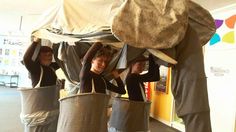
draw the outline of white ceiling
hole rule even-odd
[[[195,1],[197,3],[198,3],[204,7],[205,8],[209,10],[209,11],[221,8],[225,6],[231,5],[232,4],[236,4],[236,0],[192,0]]]
[[[41,14],[52,6],[59,2],[64,1],[62,0],[0,0],[0,35],[2,33],[1,32],[16,31],[18,30],[30,33],[31,31]],[[232,4],[236,4],[236,0],[192,0],[198,3],[210,11],[227,6]]]
[[[41,14],[51,6],[55,4],[55,3],[61,1],[59,0],[0,0],[0,13],[17,14],[21,15],[32,14]]]
[[[62,1],[60,0],[0,0],[0,13],[5,13],[23,14],[40,14],[51,6],[57,2]],[[236,3],[236,0],[192,0],[195,1],[204,7],[209,10],[213,10],[219,8],[232,4]]]

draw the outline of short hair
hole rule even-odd
[[[41,46],[40,49],[40,53],[45,53],[49,52],[53,53],[53,51],[50,47],[46,46]]]
[[[130,62],[133,64],[137,62],[148,61],[148,58],[143,55],[141,55],[137,57],[133,60]]]
[[[94,58],[102,56],[108,57],[112,57],[114,53],[113,49],[110,47],[112,46],[106,45],[104,46],[98,50],[95,56],[94,57]]]

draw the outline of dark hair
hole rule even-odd
[[[127,76],[131,74],[132,69],[132,65],[136,63],[137,62],[147,61],[149,59],[147,58],[143,55],[141,55],[137,57],[130,62],[129,65],[127,73],[125,79],[126,81]]]
[[[104,46],[98,50],[95,56],[94,57],[94,58],[102,56],[108,57],[112,57],[114,53],[114,50],[110,47],[112,46],[106,45]]]
[[[131,61],[131,65],[137,62],[147,61],[149,59],[147,58],[143,55],[141,55],[137,57]]]
[[[53,51],[50,47],[46,46],[41,46],[40,49],[40,53],[44,53],[49,52],[53,53]]]

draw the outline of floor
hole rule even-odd
[[[0,112],[0,132],[23,132],[23,127],[20,121],[20,117],[19,117],[21,109],[20,100],[20,96],[16,88],[14,88],[0,87],[0,107],[1,105]],[[150,121],[150,128],[151,132],[180,132],[156,120],[151,118]]]
[[[21,109],[20,100],[20,96],[18,92],[17,93],[16,88],[8,88],[0,87],[0,124],[0,132],[23,132],[23,128],[20,121],[20,113]]]

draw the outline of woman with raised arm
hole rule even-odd
[[[130,67],[130,70],[126,78],[126,83],[129,99],[135,101],[146,101],[145,91],[143,82],[151,82],[160,80],[159,68],[159,64],[155,64],[153,56],[150,54],[148,59],[149,61],[149,68],[147,73],[143,74],[141,74],[144,70],[146,64],[146,60],[148,60],[143,56],[141,56],[135,59],[132,63]]]
[[[105,79],[102,75],[102,73],[108,65],[112,55],[111,48],[107,46],[103,46],[102,43],[98,43],[98,42],[92,45],[85,55],[83,59],[81,72],[80,75],[80,83],[81,81],[80,88],[80,93],[85,93],[92,92],[92,85],[96,86],[95,87],[95,92],[100,93],[106,93],[106,89],[120,94],[125,94],[126,92],[124,88],[124,85],[117,71],[116,70],[112,72],[113,75],[116,81],[118,86],[116,86]]]

